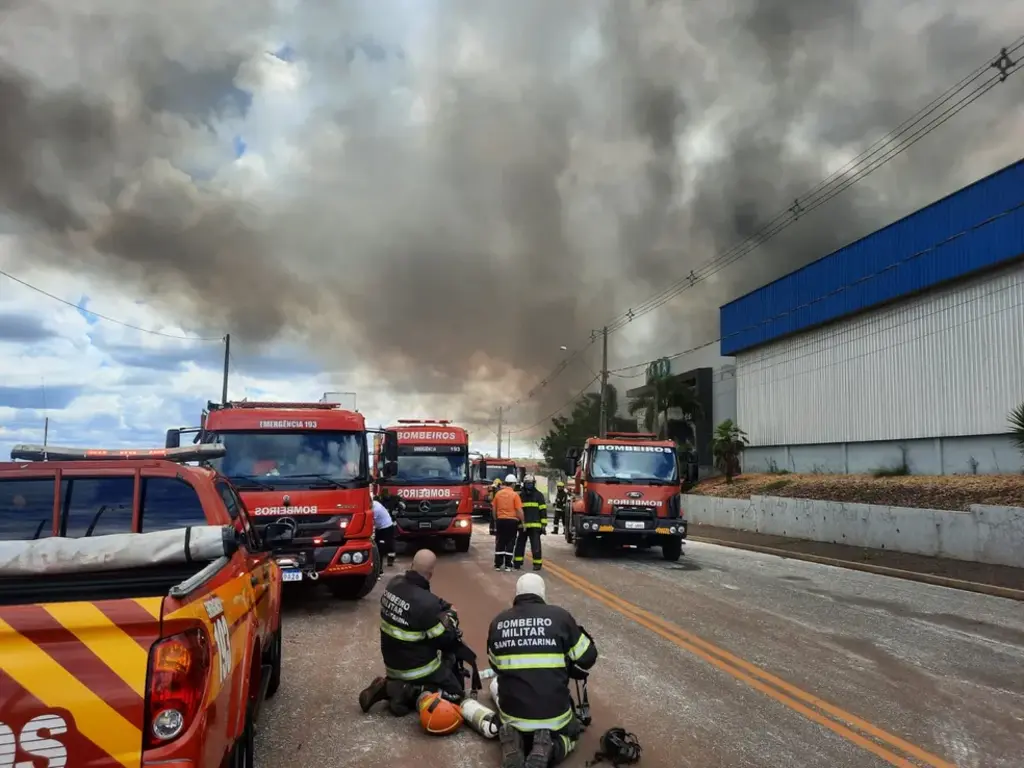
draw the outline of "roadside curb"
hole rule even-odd
[[[1024,601],[1024,590],[1020,590],[930,574],[922,573],[852,561],[831,558],[758,545],[730,541],[699,536],[688,536],[687,540],[739,549],[788,558],[898,578],[1020,601]]]

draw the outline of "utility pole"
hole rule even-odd
[[[511,439],[512,431],[508,429],[507,434],[507,456],[509,459],[513,458],[511,450]]]
[[[600,437],[607,437],[608,415],[607,389],[608,383],[608,330],[606,325],[602,330],[602,360],[601,375],[600,404]]]
[[[224,354],[223,371],[222,394],[222,404],[226,405],[228,401],[228,385],[230,361],[230,334],[226,334],[224,338]]]
[[[498,411],[497,445],[497,458],[502,458],[502,448],[503,410],[502,406],[498,406]]]

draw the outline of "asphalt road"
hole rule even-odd
[[[578,561],[562,538],[544,537],[549,600],[567,607],[596,639],[601,656],[589,684],[594,723],[566,765],[582,767],[593,755],[600,732],[616,724],[636,733],[645,750],[641,766],[859,768],[890,765],[974,768],[1018,768],[1024,764],[1024,612],[1019,602],[700,543],[689,543],[680,563],[664,563],[656,550]],[[283,686],[266,711],[258,738],[257,766],[316,765],[403,768],[499,766],[498,746],[466,728],[452,737],[430,738],[420,732],[415,718],[395,719],[382,710],[362,715],[356,694],[381,669],[376,621],[380,586],[359,604],[339,603],[319,589],[287,590]],[[513,598],[515,575],[492,571],[492,537],[478,524],[470,553],[441,556],[433,588],[457,606],[468,642],[482,655],[489,620]]]

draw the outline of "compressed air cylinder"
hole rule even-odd
[[[498,725],[496,713],[472,698],[465,698],[461,705],[461,710],[465,723],[486,738],[491,739],[496,738],[498,734]]]

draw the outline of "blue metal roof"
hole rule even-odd
[[[1024,160],[1019,161],[792,273],[720,307],[721,355],[728,355],[862,311],[1024,255]]]

